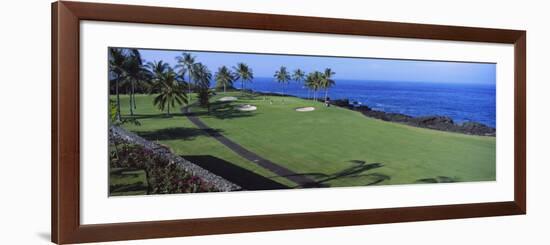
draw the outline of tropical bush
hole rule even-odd
[[[109,122],[113,125],[121,125],[126,123],[130,123],[138,126],[142,124],[136,119],[132,117],[128,118],[125,118],[117,119],[117,115],[118,110],[117,108],[117,104],[115,100],[109,99]]]
[[[129,144],[119,139],[110,138],[110,168],[118,168],[141,169],[146,173],[147,187],[147,194],[161,194],[184,193],[209,192],[216,190],[200,178],[189,173],[161,156],[153,151],[145,148],[139,145]]]

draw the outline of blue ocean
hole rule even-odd
[[[392,81],[373,81],[343,80],[335,79],[336,85],[329,89],[329,99],[347,99],[359,102],[376,110],[387,112],[400,113],[412,116],[424,116],[435,115],[451,117],[457,123],[468,121],[478,122],[492,127],[496,127],[496,88],[494,84],[467,84],[445,83],[406,82]],[[252,82],[246,84],[246,88],[261,92],[282,93],[282,86],[272,78],[255,78]],[[301,84],[291,81],[285,88],[285,94],[306,98],[309,92]],[[324,91],[318,91],[318,97],[324,97]],[[234,86],[240,89],[240,82],[235,82]]]

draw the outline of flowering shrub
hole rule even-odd
[[[147,184],[147,194],[160,194],[183,193],[209,192],[215,190],[200,178],[193,175],[180,168],[175,164],[170,162],[153,151],[145,148],[139,145],[131,144],[126,143],[118,139],[110,138],[110,168],[135,168],[144,170],[146,174]]]

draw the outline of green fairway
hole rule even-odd
[[[358,112],[333,106],[328,108],[321,103],[290,97],[285,98],[274,96],[243,96],[238,92],[219,93],[212,101],[225,96],[237,96],[239,101],[223,103],[213,103],[212,112],[208,113],[202,108],[192,108],[199,118],[210,127],[248,150],[281,166],[330,186],[358,186],[374,184],[408,184],[412,183],[482,181],[495,180],[495,137],[472,136],[412,127],[400,124],[387,122],[366,117]],[[176,153],[182,155],[211,155],[293,188],[294,183],[283,177],[274,177],[273,173],[241,157],[202,131],[197,129],[187,118],[179,113],[168,118],[152,105],[152,95],[137,95],[136,117],[142,125],[124,124],[125,128],[146,138],[167,145]],[[257,111],[243,112],[236,110],[236,105],[250,104],[258,107]],[[121,108],[123,116],[128,116],[128,96],[121,96]],[[295,107],[315,106],[315,110],[310,112],[296,112]]]

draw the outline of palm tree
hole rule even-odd
[[[120,97],[119,88],[120,82],[124,79],[126,75],[124,67],[126,66],[127,58],[126,54],[124,50],[119,48],[109,48],[109,73],[110,81],[114,81],[115,86],[116,102],[116,115],[115,117],[118,122],[123,121],[121,120],[120,103]]]
[[[253,71],[247,64],[243,63],[238,63],[236,67],[232,67],[235,71],[235,80],[241,80],[241,92],[242,94],[245,90],[245,83],[247,82],[251,82],[253,78],[254,79],[253,75]]]
[[[181,84],[176,80],[177,75],[170,67],[162,73],[157,73],[154,79],[153,88],[150,92],[157,91],[159,94],[154,98],[153,103],[159,110],[163,111],[166,109],[167,116],[170,116],[170,108],[176,107],[176,103],[180,105],[187,103],[187,95],[182,91]]]
[[[191,75],[196,86],[200,88],[201,87],[210,87],[210,81],[212,78],[212,74],[208,68],[204,64],[200,63],[195,63],[193,66],[192,71],[193,71]]]
[[[329,88],[336,84],[335,83],[335,82],[332,78],[332,77],[335,73],[330,68],[326,68],[323,74],[321,82],[320,87],[325,89],[325,102],[328,98],[328,92]]]
[[[130,49],[126,64],[124,68],[127,75],[126,79],[130,84],[130,104],[129,102],[130,108],[130,113],[132,117],[134,114],[134,109],[137,109],[135,98],[135,89],[137,84],[142,84],[150,78],[150,74],[143,64],[140,53],[137,49]]]
[[[301,69],[297,69],[293,71],[292,78],[295,81],[300,84],[301,83],[304,81],[305,77],[305,73]],[[309,97],[309,88],[308,90],[308,99]]]
[[[323,73],[322,73],[318,71],[314,71],[316,72],[309,73],[306,78],[306,86],[313,91],[313,100],[317,100],[316,94],[318,89],[322,86],[321,85],[323,78]]]
[[[201,63],[196,63],[193,68],[194,73],[193,74],[193,78],[196,84],[196,88],[198,89],[198,93],[199,101],[200,106],[207,107],[210,111],[209,103],[209,99],[212,93],[210,89],[210,80],[212,79],[212,75],[210,71],[206,66]]]
[[[278,82],[282,84],[282,94],[283,98],[282,102],[284,103],[284,95],[285,97],[284,88],[285,84],[287,84],[290,79],[290,75],[287,71],[286,67],[285,66],[281,66],[280,69],[275,72],[274,77]]]
[[[171,69],[169,64],[164,62],[161,59],[160,61],[148,62],[146,65],[153,78],[154,79],[159,77],[163,74],[167,72]]]
[[[182,56],[175,57],[178,63],[178,65],[176,65],[176,68],[180,68],[180,74],[183,78],[184,74],[187,72],[189,80],[188,81],[187,86],[189,97],[189,103],[190,101],[191,88],[192,78],[192,70],[195,63],[195,58],[192,54],[184,52],[183,51]]]
[[[223,87],[223,92],[225,93],[226,91],[226,87],[232,87],[233,85],[234,76],[231,72],[226,66],[221,66],[218,70],[215,75],[216,87],[219,88]]]

